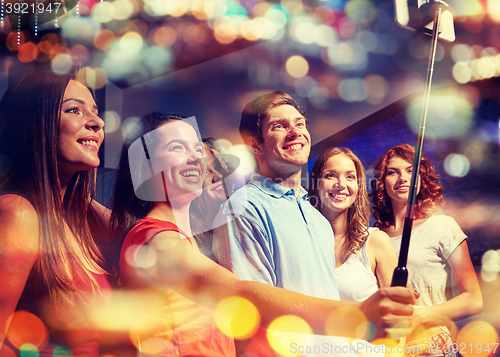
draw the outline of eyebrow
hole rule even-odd
[[[83,105],[87,104],[82,100],[77,98],[67,98],[69,99],[63,100],[62,104],[63,104],[69,101],[75,101]],[[96,104],[94,104],[93,109],[97,110],[98,112],[98,108]]]
[[[399,171],[400,169],[393,167],[387,167],[387,170],[390,170]],[[410,165],[404,168],[403,169],[407,170],[414,167],[412,166],[414,165]]]
[[[272,124],[276,123],[285,122],[289,120],[285,118],[279,118],[277,119],[272,119],[268,121],[269,125]],[[302,116],[294,119],[295,121],[296,122],[300,120],[304,120],[307,124],[308,123],[308,119]]]
[[[172,139],[172,140],[166,143],[165,146],[167,146],[173,143],[179,143],[187,146],[188,144],[189,146],[189,141],[181,139]],[[203,144],[200,142],[198,141],[192,146],[197,147],[203,147]]]

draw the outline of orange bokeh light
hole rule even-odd
[[[97,33],[94,38],[94,44],[97,49],[101,50],[105,50],[109,49],[114,42],[115,40],[115,35],[111,30],[107,29],[103,29],[98,32]]]
[[[6,41],[6,45],[9,49],[13,51],[17,51],[19,49],[20,45],[24,44],[26,41],[25,35],[21,32],[13,31],[7,37]],[[18,43],[19,40],[19,45]]]
[[[7,338],[13,346],[19,349],[26,344],[31,344],[35,346],[39,349],[43,349],[47,345],[48,339],[48,331],[45,325],[38,317],[31,313],[26,311],[17,311],[13,315],[9,330],[7,334]]]
[[[469,323],[461,329],[457,337],[457,348],[461,355],[466,356],[484,357],[491,356],[495,356],[499,349],[499,336],[495,329],[488,323],[484,321],[474,321]]]
[[[31,62],[37,58],[38,52],[38,47],[32,42],[28,42],[21,45],[18,50],[18,57],[20,62],[27,63]]]

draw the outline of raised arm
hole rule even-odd
[[[3,345],[10,323],[10,319],[14,313],[20,297],[22,293],[31,270],[37,258],[39,237],[38,222],[38,218],[36,212],[31,204],[27,200],[20,196],[13,194],[7,194],[0,197],[0,314],[0,355],[3,355]]]
[[[257,282],[241,281],[232,273],[203,255],[185,239],[179,239],[179,234],[172,232],[161,232],[152,238],[149,244],[141,248],[140,256],[144,256],[148,250],[153,249],[157,257],[155,266],[139,270],[132,267],[126,271],[126,278],[137,284],[159,287],[169,287],[191,299],[212,308],[222,299],[232,296],[241,296],[252,302],[257,308],[261,315],[261,327],[267,327],[271,321],[280,316],[292,314],[298,316],[307,321],[316,334],[325,334],[325,322],[332,313],[335,317],[335,309],[346,306],[353,306],[361,309],[377,328],[377,336],[383,335],[386,328],[396,321],[406,319],[412,314],[414,299],[413,293],[405,288],[384,288],[361,304],[314,298]],[[340,319],[333,324],[341,326],[345,322]]]
[[[388,235],[384,232],[380,230],[375,230],[370,236],[368,243],[368,254],[371,264],[380,287],[390,287],[393,273],[397,265],[397,255]]]

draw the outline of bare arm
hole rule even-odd
[[[15,311],[17,305],[31,270],[36,260],[39,236],[38,229],[38,220],[36,212],[30,203],[25,199],[20,196],[14,194],[0,195],[0,277],[0,322],[0,355],[2,355],[3,345],[10,323],[10,319]]]
[[[405,288],[386,288],[381,290],[361,304],[314,298],[275,287],[255,282],[239,280],[234,274],[210,260],[202,254],[185,239],[179,239],[179,234],[172,232],[161,232],[152,238],[149,245],[142,248],[146,250],[154,249],[157,255],[156,263],[153,267],[141,270],[131,268],[126,279],[132,279],[137,284],[152,286],[168,286],[185,296],[209,307],[214,308],[218,302],[227,297],[234,296],[241,296],[252,302],[257,308],[261,315],[261,327],[267,327],[271,321],[280,316],[288,314],[296,315],[307,321],[315,333],[325,334],[325,323],[328,317],[341,307],[352,306],[359,308],[377,326],[378,336],[384,334],[384,329],[394,322],[403,319],[407,319],[412,314],[414,299],[413,293]],[[343,321],[339,318],[338,325],[342,325]]]
[[[419,322],[442,322],[448,319],[455,321],[480,313],[483,307],[483,303],[482,296],[476,274],[470,258],[466,240],[464,240],[455,250],[449,258],[448,261],[459,290],[460,294],[452,299],[444,303],[427,307],[415,309],[414,315],[414,319]]]
[[[390,287],[393,273],[397,265],[397,255],[388,235],[384,231],[377,230],[372,233],[368,242],[368,254],[371,264],[380,287]]]

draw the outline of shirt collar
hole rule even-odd
[[[257,175],[253,175],[252,179],[249,183],[254,185],[258,188],[265,193],[269,195],[277,198],[282,197],[286,195],[291,195],[295,196],[295,190],[292,188],[286,188],[269,178],[261,175],[255,174]],[[300,191],[297,199],[306,199],[307,191],[302,187],[300,187]]]

